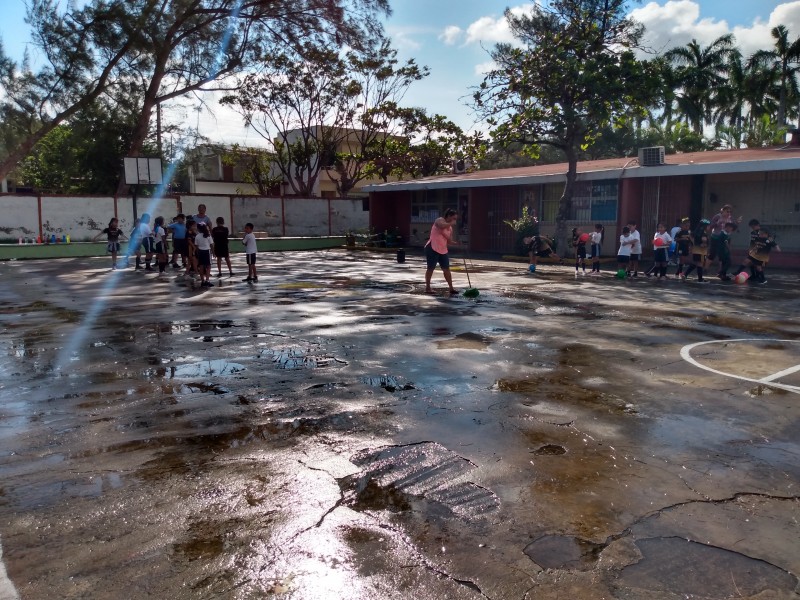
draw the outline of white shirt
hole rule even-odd
[[[642,250],[641,239],[640,234],[638,230],[631,232],[630,236],[634,241],[634,243],[630,250],[631,254],[642,254]]]
[[[653,239],[654,243],[654,248],[658,249],[661,248],[668,248],[673,240],[672,236],[668,232],[660,233],[656,232]],[[659,246],[655,245],[655,240],[659,238],[664,242]]]
[[[257,245],[255,236],[252,232],[245,234],[242,242],[245,246],[246,254],[257,254]]]
[[[155,243],[164,242],[166,237],[166,232],[164,228],[159,226],[156,226],[153,231],[153,235]]]
[[[592,244],[597,244],[597,245],[601,244],[602,238],[602,233],[597,231],[595,231],[590,234],[590,239]]]
[[[619,256],[630,256],[632,252],[632,247],[631,242],[635,239],[630,235],[620,235],[620,247],[618,253]]]
[[[206,237],[201,233],[198,232],[195,238],[195,244],[198,250],[210,250],[213,244],[213,239],[210,235]]]

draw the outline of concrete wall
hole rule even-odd
[[[283,236],[283,200],[279,198],[238,197],[233,199],[233,224],[232,231],[239,232],[243,231],[245,223],[249,222],[253,224],[255,231],[263,232],[271,236]]]
[[[234,236],[240,236],[246,222],[253,222],[257,233],[275,237],[344,235],[347,231],[366,230],[369,226],[369,212],[363,210],[362,199],[314,198],[266,198],[247,196],[191,195],[170,196],[158,199],[138,197],[135,204],[129,197],[53,196],[40,196],[0,194],[0,243],[16,243],[20,237],[27,239],[53,235],[59,236],[68,235],[75,242],[89,241],[105,228],[112,217],[120,219],[120,226],[127,234],[133,227],[135,214],[149,213],[152,217],[163,216],[168,223],[179,212],[189,215],[196,213],[199,204],[207,205],[207,214],[215,221],[217,217],[222,217]]]
[[[0,238],[12,242],[21,237],[31,239],[40,235],[38,197],[34,196],[1,196],[0,201],[0,216]]]

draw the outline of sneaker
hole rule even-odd
[[[117,266],[116,265],[112,265],[111,270],[116,270],[117,268]]]
[[[258,282],[258,277],[253,277],[252,280],[254,283],[257,282]]]
[[[704,284],[710,282],[707,280],[703,279],[699,279],[698,278],[697,283],[702,283]]]
[[[244,279],[241,281],[248,283],[252,282],[254,280],[250,277],[248,277]]]
[[[758,284],[763,285],[767,283],[767,280],[764,279],[764,280],[757,281]]]
[[[231,271],[230,273],[229,271],[229,277],[233,277],[235,274],[235,273]]]
[[[219,272],[217,275],[218,278],[222,277],[222,272]]]
[[[140,264],[136,264],[135,269],[136,270],[141,270],[143,268]]]
[[[450,289],[449,291],[450,295],[455,295],[459,294],[459,291],[455,289]]]
[[[145,268],[146,271],[153,271],[155,270],[151,267],[153,266],[147,265]]]
[[[178,269],[182,268],[181,266],[174,262],[170,264],[173,268]]]

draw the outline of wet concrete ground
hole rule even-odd
[[[9,579],[21,598],[275,598],[556,599],[798,598],[800,566],[800,328],[797,275],[770,273],[767,286],[575,277],[567,267],[545,266],[533,277],[520,264],[474,261],[469,278],[481,292],[477,300],[447,296],[440,272],[433,276],[439,295],[424,295],[420,257],[397,265],[393,255],[331,252],[262,254],[258,284],[224,278],[212,289],[126,270],[111,274],[105,258],[0,263],[0,544]],[[461,290],[467,286],[463,267],[453,275]],[[15,597],[8,581],[0,596]]]

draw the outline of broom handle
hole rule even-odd
[[[468,270],[465,256],[462,253],[462,258],[464,262],[465,271],[467,275],[469,287],[472,288]]]

